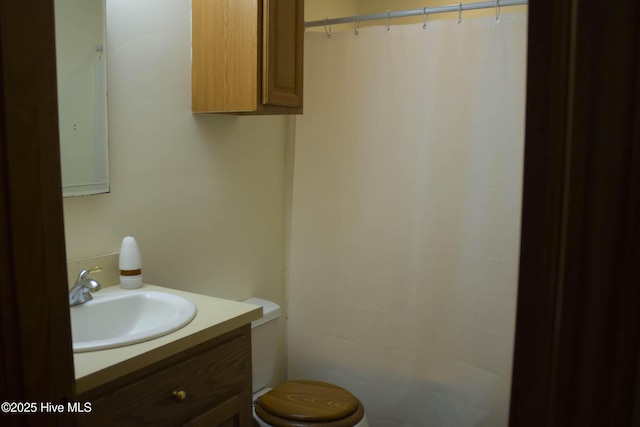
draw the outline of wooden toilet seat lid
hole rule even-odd
[[[256,409],[257,414],[265,421],[273,425],[304,425],[308,423],[328,423],[332,426],[344,425],[353,426],[365,415],[361,404],[355,396],[346,390],[335,385],[318,381],[298,380],[296,381],[286,381],[260,397]],[[278,419],[283,421],[279,424]]]

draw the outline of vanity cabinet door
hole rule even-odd
[[[185,425],[202,426],[251,425],[251,374],[250,327],[247,325],[197,348],[178,355],[137,372],[79,396],[79,400],[92,402],[92,412],[78,417],[78,424],[95,427],[100,426],[170,426]]]
[[[242,407],[244,400],[238,397],[234,397],[201,415],[190,422],[187,425],[191,427],[245,427],[253,425],[252,413],[249,411],[243,411]]]

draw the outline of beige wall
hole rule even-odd
[[[333,18],[343,16],[349,16],[357,13],[357,0],[305,0],[305,21],[320,20],[326,18]]]
[[[289,130],[293,120],[282,117],[245,117],[192,114],[190,106],[190,2],[186,0],[108,0],[107,8],[111,194],[64,199],[67,257],[69,261],[118,251],[124,235],[135,235],[141,250],[144,282],[238,301],[256,295],[284,305],[284,177],[285,147],[292,142]],[[278,377],[284,376],[284,336],[283,332]]]

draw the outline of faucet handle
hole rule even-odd
[[[97,265],[88,269],[84,269],[80,272],[78,276],[77,281],[84,280],[89,273],[99,272],[102,271],[103,267],[101,265]]]

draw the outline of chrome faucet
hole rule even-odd
[[[86,277],[90,273],[102,271],[102,266],[96,266],[89,269],[85,269],[80,272],[76,280],[74,285],[69,292],[69,305],[73,306],[85,303],[93,299],[91,293],[101,289],[100,283],[93,279]]]

